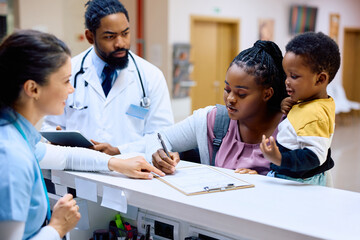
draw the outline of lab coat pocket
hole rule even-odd
[[[126,112],[126,116],[128,124],[128,129],[134,132],[134,133],[136,132],[138,136],[143,136],[144,132],[145,124],[145,119],[139,115],[133,114],[129,114],[129,112]]]

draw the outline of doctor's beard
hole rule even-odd
[[[108,54],[101,49],[98,45],[96,41],[95,42],[95,48],[97,53],[101,59],[107,63],[110,67],[114,69],[121,70],[127,67],[129,62],[128,57],[129,53],[129,49],[124,48],[120,48],[116,50],[111,52]],[[125,51],[125,56],[123,57],[114,57],[115,54],[121,51]]]
[[[127,67],[128,65],[129,59],[128,61],[129,50],[124,48],[122,48],[112,52],[105,57],[104,58],[105,61],[111,68],[121,70]],[[114,54],[121,51],[125,51],[125,53],[126,53],[124,57],[114,57]]]

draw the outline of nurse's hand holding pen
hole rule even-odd
[[[152,172],[162,176],[166,175],[163,172],[150,164],[141,156],[131,158],[125,159],[111,158],[108,163],[108,166],[109,170],[119,172],[129,177],[135,178],[148,179],[152,179],[154,175],[150,173]]]

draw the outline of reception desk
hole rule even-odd
[[[88,181],[96,184],[98,197],[102,197],[104,186],[120,189],[124,192],[129,205],[187,223],[187,226],[196,226],[214,232],[219,233],[231,239],[330,239],[360,239],[360,193],[347,191],[325,187],[301,184],[296,182],[257,175],[241,175],[227,169],[220,170],[255,185],[255,187],[228,191],[191,196],[187,196],[157,179],[147,180],[130,179],[121,174],[112,172],[108,173],[98,173],[63,171],[51,171],[51,177],[54,183],[75,189],[75,178]],[[181,231],[179,239],[186,237],[186,231]],[[182,166],[192,164],[183,161],[178,165]]]

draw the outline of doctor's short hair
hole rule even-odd
[[[12,107],[17,100],[25,82],[30,79],[42,86],[46,85],[49,79],[49,75],[55,72],[66,63],[71,54],[69,49],[64,42],[60,40],[52,34],[45,33],[33,30],[18,30],[4,39],[0,46],[0,79],[1,83],[0,94],[0,110],[6,107]]]
[[[276,110],[281,110],[281,101],[287,96],[285,84],[286,75],[283,69],[282,64],[283,57],[280,49],[274,42],[270,41],[263,41],[259,40],[254,43],[253,47],[244,50],[238,54],[230,64],[229,68],[234,65],[240,67],[248,74],[255,77],[256,84],[266,87],[272,87],[274,91],[273,96],[269,99],[268,104],[269,107]]]
[[[91,32],[95,34],[96,30],[100,27],[100,22],[102,18],[112,14],[120,13],[124,13],[129,22],[129,18],[128,13],[126,9],[122,3],[118,0],[90,0],[84,5],[88,7],[87,8],[85,14],[85,24],[86,28],[90,30]]]
[[[292,52],[297,55],[302,56],[305,63],[312,71],[313,73],[317,73],[326,72],[329,74],[329,83],[333,80],[340,66],[341,57],[340,56],[340,52],[337,43],[332,39],[328,36],[320,32],[316,33],[314,32],[305,32],[307,33],[300,34],[294,37],[286,46],[286,52]]]

